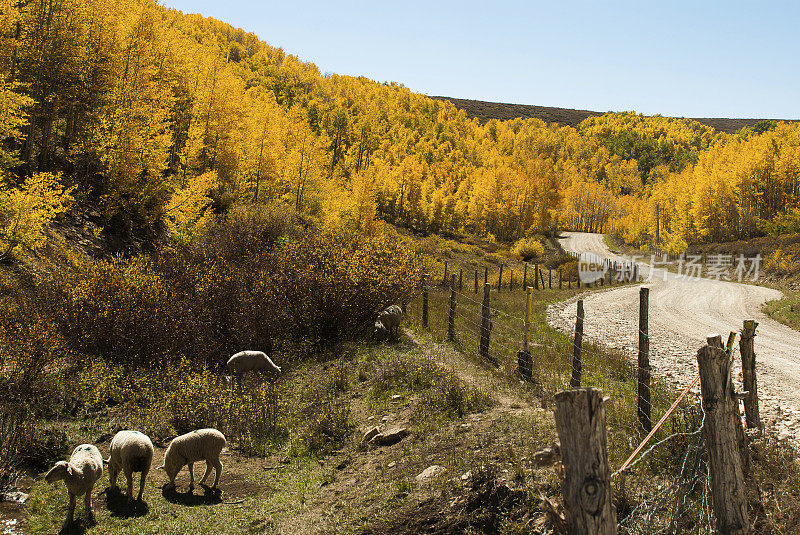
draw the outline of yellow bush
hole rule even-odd
[[[527,238],[522,238],[515,243],[512,249],[512,253],[526,261],[533,261],[540,260],[544,257],[545,251],[544,245],[538,240],[532,237]]]

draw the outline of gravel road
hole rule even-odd
[[[800,345],[800,333],[771,319],[761,312],[761,306],[767,301],[780,298],[783,293],[770,288],[710,279],[686,278],[662,269],[650,269],[642,263],[641,271],[650,290],[650,305],[649,318],[651,361],[654,376],[666,379],[677,387],[685,387],[697,374],[696,354],[708,335],[721,334],[724,341],[731,330],[740,331],[744,319],[755,319],[759,324],[754,344],[756,354],[759,395],[762,418],[782,436],[800,440],[800,355],[797,350]],[[635,358],[638,336],[638,304],[639,284],[583,295],[585,314],[585,337],[611,348],[622,350]],[[608,250],[601,234],[564,232],[561,243],[566,251],[590,252],[605,258],[626,260]],[[564,332],[573,333],[577,298],[550,306],[548,310],[548,323]],[[737,340],[734,373],[741,386],[741,371]]]

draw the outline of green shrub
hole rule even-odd
[[[522,238],[515,243],[512,249],[512,253],[525,261],[534,261],[541,260],[545,254],[545,249],[543,244],[537,239],[532,237]]]
[[[326,403],[321,406],[316,407],[308,417],[309,423],[307,430],[302,439],[307,451],[313,455],[321,455],[329,453],[341,447],[352,432],[354,425],[352,421],[349,404],[340,404]]]

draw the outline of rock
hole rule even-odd
[[[7,493],[3,494],[0,494],[0,502],[8,502],[17,504],[22,505],[26,503],[29,497],[29,495],[20,491],[16,491]]]
[[[472,476],[472,472],[470,471],[468,471],[466,472],[460,476],[461,480],[465,482],[469,480]]]
[[[389,418],[388,416],[383,416],[385,417],[382,417],[381,421],[385,423],[386,422],[390,419]]]
[[[394,395],[392,395],[391,398],[392,401],[398,401],[402,399],[402,396],[398,394]]]
[[[362,442],[366,443],[373,439],[374,437],[380,433],[380,429],[376,426],[366,432],[363,437]]]
[[[399,442],[404,438],[410,434],[407,428],[394,428],[378,434],[373,437],[370,442],[380,446],[390,446]]]
[[[389,468],[393,468],[398,464],[394,461],[391,461],[387,466]]]
[[[418,482],[422,482],[427,480],[435,476],[444,471],[444,468],[438,465],[432,465],[427,468],[422,472],[415,477]]]
[[[560,449],[557,444],[550,447],[545,448],[539,451],[534,454],[534,464],[541,467],[551,465],[560,459]]]

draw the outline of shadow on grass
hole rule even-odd
[[[187,506],[212,505],[222,503],[221,492],[201,484],[200,489],[203,493],[195,494],[193,490],[189,489],[185,492],[178,492],[177,487],[166,487],[162,488],[162,496],[169,502]]]
[[[106,488],[105,495],[106,506],[113,517],[129,518],[145,516],[149,511],[149,507],[147,503],[143,501],[133,500],[129,500],[126,494],[122,493],[118,487]]]
[[[93,527],[97,524],[93,517],[86,517],[78,519],[69,524],[64,524],[58,533],[61,535],[83,535],[88,529]]]

